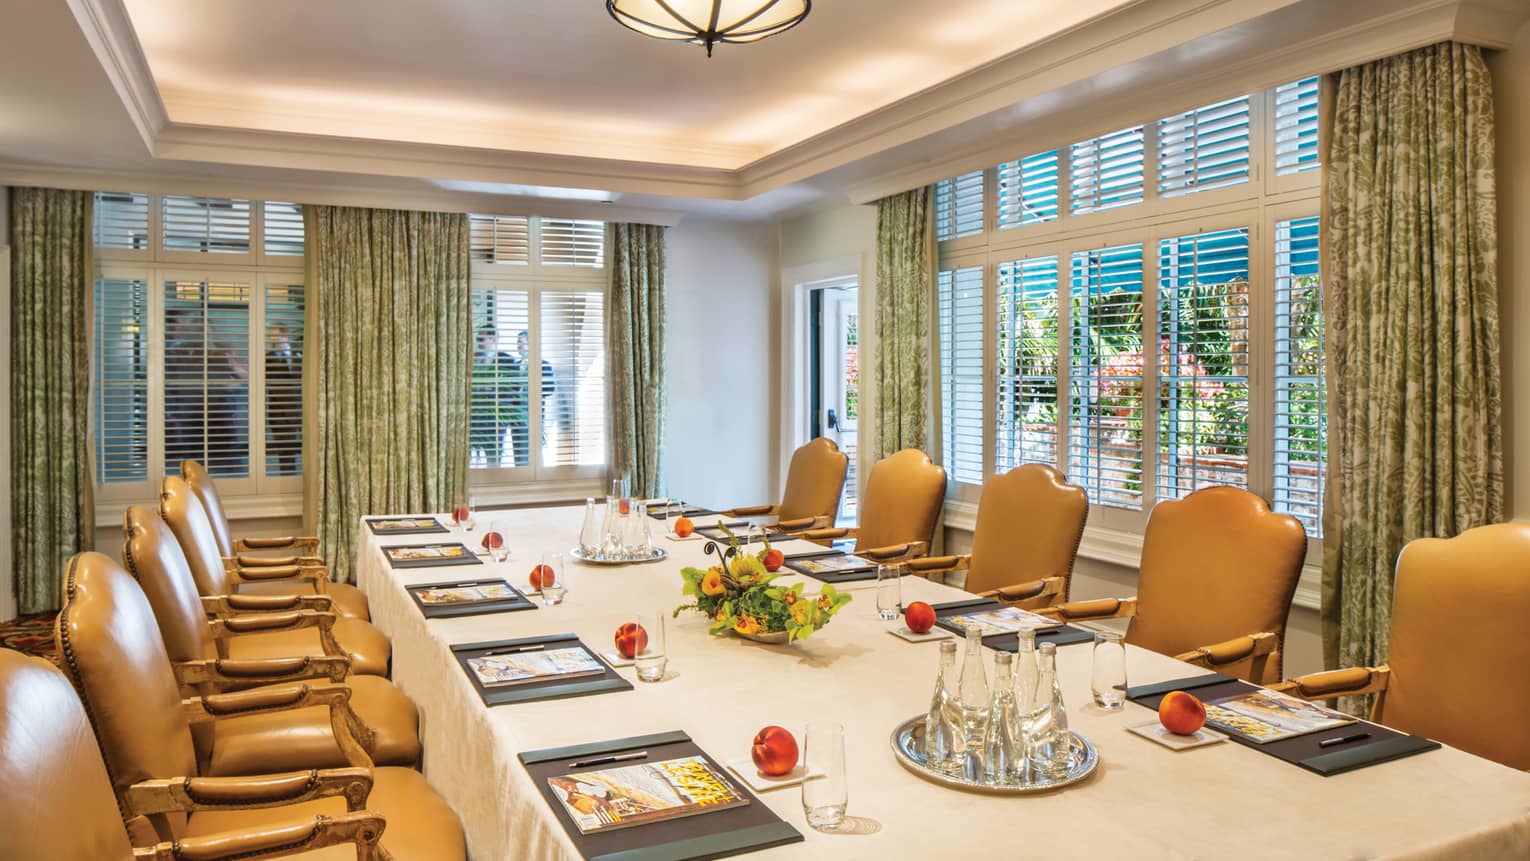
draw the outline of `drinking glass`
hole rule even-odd
[[[587,498],[584,520],[580,533],[580,550],[589,557],[599,553],[604,539],[600,532],[601,526],[601,514],[596,508],[594,498]]]
[[[877,570],[877,607],[878,617],[883,621],[896,621],[902,612],[901,601],[901,583],[902,567],[898,565],[878,565]]]
[[[482,544],[496,563],[503,563],[508,559],[510,551],[505,535],[502,523],[496,520],[489,523],[483,538]]]
[[[647,518],[644,506],[640,503],[631,505],[629,512],[622,517],[622,548],[627,559],[644,559],[649,555],[651,540],[648,530]]]
[[[544,552],[541,557],[541,564],[543,572],[543,584],[540,592],[544,606],[552,606],[562,603],[566,596],[569,584],[569,570],[562,552]],[[546,580],[550,569],[551,575],[551,583]]]
[[[471,518],[471,505],[468,497],[459,494],[455,497],[451,514],[451,518],[454,525],[460,526]]]
[[[624,475],[620,478],[612,479],[610,496],[615,498],[618,502],[619,513],[624,516],[630,511],[630,478]]]
[[[663,678],[667,665],[665,621],[664,612],[638,614],[636,622],[647,632],[647,643],[634,654],[638,680],[644,682],[658,682]]]
[[[1094,634],[1093,647],[1093,668],[1092,677],[1093,697],[1096,704],[1107,710],[1114,711],[1124,708],[1126,681],[1126,656],[1122,633],[1112,631],[1099,631]]]
[[[848,791],[844,749],[844,732],[842,723],[829,721],[815,721],[808,724],[803,737],[805,771],[811,772],[802,783],[802,804],[808,824],[816,830],[827,831],[835,829],[843,823],[848,801]],[[815,768],[820,774],[810,774]]]
[[[459,519],[459,524],[463,529],[466,534],[471,535],[475,527],[476,512],[477,510],[475,500],[472,495],[468,495],[465,499],[465,503],[457,509],[460,512],[465,512],[465,517]]]

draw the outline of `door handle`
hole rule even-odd
[[[832,430],[840,428],[835,410],[831,408],[827,410],[827,427]]]

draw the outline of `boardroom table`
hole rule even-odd
[[[901,767],[888,744],[894,726],[928,709],[938,662],[937,645],[899,640],[875,614],[875,581],[848,586],[855,597],[826,628],[793,645],[770,645],[708,634],[708,621],[692,611],[668,621],[668,670],[663,681],[592,696],[486,707],[448,649],[449,645],[572,631],[597,650],[610,650],[614,630],[636,612],[670,610],[682,603],[680,568],[705,564],[702,541],[669,541],[654,520],[655,542],[670,553],[664,561],[619,567],[571,564],[567,602],[530,611],[426,620],[405,590],[406,585],[500,575],[528,592],[527,575],[543,553],[576,547],[583,507],[548,507],[496,513],[512,551],[508,562],[462,568],[390,569],[380,547],[421,542],[422,536],[378,537],[362,524],[356,575],[369,600],[372,620],[393,642],[393,679],[420,707],[424,775],[461,817],[474,861],[578,858],[573,843],[517,759],[525,751],[682,730],[720,762],[747,755],[753,735],[773,723],[798,733],[809,720],[839,720],[845,727],[850,819],[842,833],[819,833],[806,826],[797,786],[760,793],[759,798],[807,839],[752,854],[761,859],[1035,858],[1040,859],[1530,859],[1530,775],[1449,747],[1325,778],[1231,741],[1187,751],[1173,751],[1126,731],[1156,715],[1130,701],[1122,711],[1106,712],[1091,703],[1091,645],[1059,647],[1058,670],[1071,726],[1095,743],[1100,765],[1087,781],[1050,794],[1006,797],[963,792],[925,781]],[[1205,671],[1136,647],[1128,647],[1128,681],[1135,685],[1196,675]],[[902,583],[904,601],[951,601],[971,595],[942,584],[908,576]],[[476,548],[482,529],[465,537],[453,526],[453,536]]]

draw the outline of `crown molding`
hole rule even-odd
[[[156,137],[169,125],[168,115],[122,0],[66,0],[86,39],[127,111],[130,118],[145,144],[152,153]]]

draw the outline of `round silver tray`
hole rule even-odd
[[[650,563],[664,559],[668,556],[667,551],[661,547],[652,547],[650,556],[643,558],[625,558],[617,559],[596,555],[586,554],[582,547],[575,547],[568,552],[573,559],[589,564],[617,566],[621,565]]]
[[[968,759],[966,773],[952,773],[935,770],[927,766],[922,749],[925,716],[920,715],[903,722],[891,733],[890,742],[897,759],[906,769],[931,782],[968,791],[992,794],[1017,795],[1050,792],[1083,781],[1093,773],[1099,762],[1098,753],[1091,742],[1076,731],[1071,732],[1071,764],[1068,774],[1061,779],[992,784],[982,781],[980,760]]]

